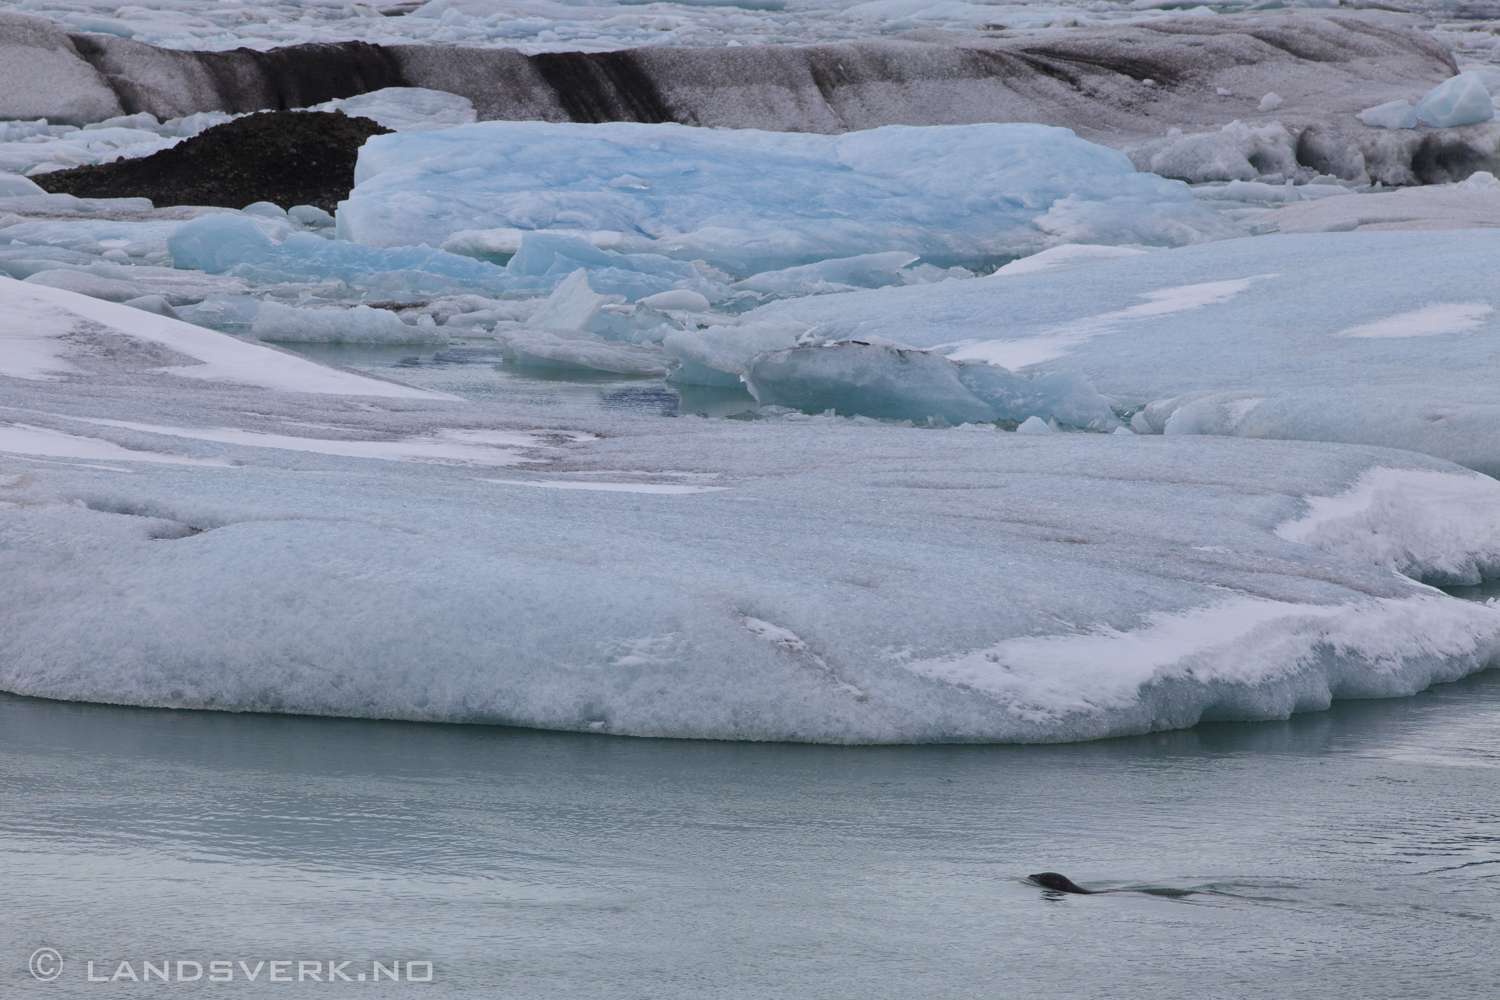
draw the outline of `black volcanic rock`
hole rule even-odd
[[[336,112],[262,112],[213,127],[173,147],[145,157],[40,174],[32,178],[47,191],[91,198],[147,197],[157,206],[202,205],[242,208],[256,201],[270,201],[284,208],[307,203],[331,212],[351,189],[358,150],[368,137],[392,131],[369,119]]]

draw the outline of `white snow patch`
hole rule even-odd
[[[1306,496],[1307,514],[1277,527],[1276,534],[1283,539],[1374,564],[1408,576],[1451,585],[1476,585],[1486,576],[1500,575],[1500,565],[1479,565],[1474,554],[1500,551],[1500,482],[1483,475],[1376,467],[1365,472],[1347,491],[1331,496]]]
[[[0,423],[0,452],[14,454],[90,460],[127,461],[190,465],[225,466],[230,464],[222,460],[193,458],[153,451],[140,451],[126,448],[103,439],[74,435],[52,429],[21,423]]]
[[[1159,684],[1230,685],[1247,689],[1264,688],[1266,699],[1286,699],[1285,715],[1297,708],[1290,693],[1302,673],[1319,669],[1320,651],[1330,647],[1343,653],[1355,652],[1377,671],[1394,672],[1404,658],[1459,655],[1492,636],[1499,619],[1476,606],[1472,614],[1454,617],[1449,597],[1422,595],[1408,598],[1380,598],[1367,603],[1321,606],[1238,596],[1210,606],[1179,612],[1147,614],[1141,627],[1124,631],[1104,626],[1072,635],[1016,638],[986,650],[902,664],[913,673],[987,694],[1004,703],[1010,713],[1028,722],[1057,724],[1068,718],[1099,716],[1138,705],[1149,688]],[[1420,637],[1400,627],[1403,620],[1424,625]]]
[[[1494,312],[1494,307],[1483,302],[1437,304],[1346,329],[1337,336],[1360,338],[1392,338],[1423,337],[1465,332],[1478,328],[1485,317]]]
[[[264,433],[225,427],[190,428],[90,418],[85,422],[146,432],[248,447],[280,449],[348,457],[387,460],[501,466],[518,464],[526,460],[505,449],[535,447],[538,441],[530,434],[506,431],[446,429],[433,434],[386,441],[339,440]]]
[[[1235,279],[1170,287],[1140,294],[1148,301],[1127,308],[1067,323],[1044,335],[1025,339],[984,341],[965,345],[946,355],[953,361],[980,361],[1015,369],[1061,357],[1073,347],[1100,335],[1116,332],[1128,323],[1227,302],[1247,289],[1256,281],[1280,276],[1272,273]]]
[[[61,338],[75,331],[79,319],[92,321],[119,333],[153,343],[204,362],[199,365],[173,367],[165,371],[187,378],[231,382],[283,391],[427,399],[457,400],[449,394],[381,381],[327,367],[309,359],[172,319],[67,291],[0,277],[0,290],[9,311],[25,308],[49,337]]]

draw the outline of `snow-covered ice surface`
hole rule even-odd
[[[0,385],[0,559],[8,588],[0,631],[0,687],[28,695],[118,703],[476,722],[637,734],[842,742],[1074,740],[1190,725],[1202,718],[1278,718],[1343,697],[1399,696],[1477,670],[1500,654],[1500,608],[1455,599],[1414,581],[1468,582],[1500,571],[1500,483],[1415,452],[1301,442],[924,429],[831,418],[742,421],[656,418],[451,398],[320,366],[290,353],[65,291],[0,279],[6,313]],[[1102,261],[1080,276],[1199,250]],[[1207,310],[1216,296],[1179,294]],[[982,282],[1048,281],[1047,273]]]
[[[638,249],[703,261],[741,276],[877,251],[908,251],[937,266],[1003,261],[1060,242],[1180,245],[1239,234],[1241,230],[1191,197],[1185,186],[1135,171],[1124,155],[1061,130],[1038,125],[894,126],[833,136],[630,123],[587,125],[534,122],[488,122],[438,131],[375,136],[361,148],[352,192],[337,212],[339,237],[373,246],[440,245],[461,231],[494,229],[604,231],[620,233]]]
[[[796,324],[823,339],[888,340],[944,353],[954,361],[1000,365],[1031,375],[1062,370],[1081,372],[1140,433],[1203,434],[1350,442],[1405,448],[1443,457],[1491,475],[1500,474],[1500,395],[1494,376],[1500,361],[1500,300],[1491,276],[1500,232],[1473,229],[1441,232],[1399,231],[1274,235],[1095,261],[1084,269],[993,276],[972,281],[874,290],[772,303],[746,315],[745,322]]]

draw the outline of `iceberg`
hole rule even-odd
[[[294,343],[447,344],[449,340],[447,332],[434,324],[429,326],[409,325],[388,310],[359,305],[346,309],[335,306],[323,307],[292,307],[270,300],[258,302],[250,332],[257,338],[265,341]]]
[[[997,414],[959,380],[957,367],[939,355],[880,344],[849,342],[831,345],[800,347],[758,355],[742,376],[746,387],[759,404],[783,406],[815,413],[831,410],[837,414],[927,422],[935,417],[952,424],[993,422]]]
[[[449,290],[478,290],[503,293],[517,284],[505,270],[486,262],[425,247],[409,246],[385,250],[327,239],[309,232],[295,231],[287,222],[238,214],[223,213],[203,216],[181,225],[166,242],[176,268],[234,275],[264,284],[338,280],[385,294],[428,295]]]
[[[1357,114],[1360,121],[1369,126],[1390,129],[1414,129],[1418,123],[1418,116],[1415,108],[1406,100],[1394,100],[1367,109]]]
[[[663,338],[662,346],[676,361],[677,365],[668,376],[668,380],[679,384],[730,387],[742,386],[742,376],[757,357],[763,353],[783,351],[797,346],[799,337],[809,329],[801,324],[760,324],[751,323],[732,326],[717,325],[706,328],[671,332]]]
[[[1490,277],[1490,262],[1500,250],[1500,230],[1462,229],[1445,231],[1387,231],[1273,235],[1094,261],[1085,272],[1040,272],[777,301],[744,314],[744,323],[794,325],[844,339],[895,341],[912,348],[940,352],[956,362],[988,362],[1027,376],[1077,371],[1139,431],[1380,444],[1435,455],[1491,475],[1500,475],[1500,391],[1493,377],[1500,334],[1500,295]],[[1378,195],[1328,200],[1378,203]],[[1392,280],[1391,261],[1403,261],[1401,280]],[[1486,197],[1482,184],[1464,196]]]
[[[633,248],[689,261],[697,259],[739,277],[872,253],[905,252],[939,267],[992,265],[1061,241],[1175,246],[1242,235],[1240,228],[1194,199],[1185,187],[1135,170],[1121,153],[1081,140],[1068,130],[1038,125],[892,126],[837,135],[762,132],[620,122],[600,124],[492,121],[436,131],[375,136],[361,148],[353,190],[337,211],[339,237],[376,247],[443,243],[458,234],[497,230],[576,230],[580,236],[604,231],[630,234]]]
[[[349,97],[336,99],[305,109],[326,112],[341,111],[347,115],[368,118],[387,128],[400,132],[438,129],[476,122],[477,116],[473,104],[468,98],[448,92],[418,87],[389,87]]]
[[[1490,121],[1495,117],[1491,97],[1478,73],[1468,72],[1458,74],[1436,87],[1418,101],[1414,109],[1415,116],[1425,124],[1442,127],[1453,127]]]
[[[1420,584],[1500,574],[1500,482],[1413,451],[1311,442],[1090,434],[1011,434],[982,426],[937,430],[822,416],[763,420],[664,419],[625,411],[515,405],[490,394],[466,401],[321,365],[281,350],[62,290],[0,278],[0,578],[0,689],[25,695],[126,705],[495,724],[647,736],[866,743],[1072,741],[1190,726],[1203,719],[1278,719],[1340,699],[1401,696],[1500,662],[1500,607],[1453,598]],[[1043,274],[851,293],[876,298],[1054,280]],[[1172,251],[1099,263],[1089,275],[1162,263]],[[870,347],[873,361],[889,366],[894,349]]]
[[[504,360],[520,366],[548,369],[603,372],[636,376],[662,376],[666,374],[670,358],[659,346],[611,340],[582,330],[547,329],[528,324],[498,324],[493,336],[503,344]]]

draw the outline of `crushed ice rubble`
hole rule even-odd
[[[499,723],[639,735],[850,742],[1083,740],[1230,719],[1277,719],[1345,697],[1400,696],[1481,668],[1500,658],[1500,607],[1452,599],[1427,585],[1471,584],[1500,573],[1500,396],[1493,384],[1500,320],[1487,269],[1500,233],[1451,227],[1500,212],[1500,182],[1480,173],[1458,185],[1359,195],[1330,178],[1252,176],[1189,188],[1136,174],[1124,156],[1039,125],[880,130],[857,139],[871,168],[836,188],[847,225],[830,226],[786,209],[798,182],[826,185],[828,155],[845,137],[712,136],[693,149],[700,177],[669,198],[679,180],[614,137],[672,137],[680,128],[495,123],[383,137],[337,221],[303,207],[181,213],[43,194],[10,179],[0,209],[0,566],[15,586],[0,610],[0,688],[24,694],[125,704]],[[676,419],[468,400],[326,366],[253,339],[438,343],[490,337],[513,362],[746,387],[777,420]],[[1016,159],[999,231],[966,230],[950,205],[974,129],[1000,130]],[[546,128],[576,144],[552,188],[515,190],[474,168],[488,135]],[[726,197],[704,180],[757,154],[777,163],[776,184]],[[947,172],[891,173],[888,136],[913,160],[952,156]],[[465,197],[492,212],[476,229]]]

